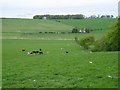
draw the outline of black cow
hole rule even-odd
[[[38,54],[42,54],[44,53],[40,50],[42,49],[37,50],[39,51],[35,50],[30,52],[30,54],[35,54],[33,55]]]
[[[30,54],[33,54],[33,52],[30,52]]]
[[[23,52],[26,50],[23,48],[22,51]]]
[[[67,50],[66,53],[69,53]]]
[[[31,51],[35,54],[38,54],[40,52],[38,51]]]
[[[39,52],[39,54],[43,54],[43,52]]]

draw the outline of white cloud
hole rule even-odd
[[[18,6],[23,7],[56,7],[71,6],[78,6],[88,5],[92,4],[90,5],[97,4],[106,3],[106,4],[111,2],[112,3],[116,1],[117,2],[119,1],[117,0],[2,0],[3,6],[4,7],[8,6],[12,7],[16,6],[14,7],[20,7]]]
[[[64,13],[87,13],[85,14],[89,13],[90,14],[95,13],[99,14],[97,13],[106,13],[104,12],[114,14],[118,13],[117,12],[117,6],[118,0],[4,0],[0,1],[2,2],[2,16],[20,16],[18,17],[23,16],[29,16],[35,14],[43,14],[48,13],[46,14],[50,13],[49,14],[59,13],[63,14]]]

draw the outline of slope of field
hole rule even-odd
[[[55,31],[59,32],[64,31],[64,32],[71,31],[73,27],[81,25],[84,27],[92,26],[90,27],[94,28],[99,28],[96,26],[100,26],[98,27],[103,29],[99,31],[96,30],[90,33],[88,33],[94,35],[97,39],[101,37],[107,30],[110,24],[116,20],[110,20],[104,19],[98,19],[98,22],[96,22],[97,24],[92,23],[92,18],[90,21],[89,19],[85,22],[81,22],[81,20],[60,20],[60,22],[57,22],[53,20],[40,20],[18,19],[3,19],[2,40],[2,87],[5,88],[117,88],[118,86],[118,52],[92,52],[92,54],[89,50],[85,50],[78,45],[74,40],[75,36],[80,37],[82,37],[87,34],[83,33],[75,34],[69,33],[71,34],[47,34],[43,33],[41,34],[37,32],[48,32]],[[34,55],[27,55],[28,50],[29,51],[38,50],[41,48],[43,52],[43,55],[38,54]],[[21,52],[22,48],[25,48],[26,52]],[[89,21],[89,25],[85,23]],[[104,21],[105,27],[102,23]],[[109,20],[109,24],[106,24],[105,23],[105,22],[108,23]],[[102,20],[104,20],[100,23],[98,23]],[[66,53],[67,50],[70,53]]]
[[[71,31],[72,30],[72,26],[67,25],[60,23],[50,20],[43,20],[29,19],[11,19],[5,18],[7,19],[2,19],[2,22],[3,32],[37,32],[44,31],[42,32],[49,31]]]
[[[36,20],[32,19],[34,20],[24,19],[11,19],[5,18],[7,19],[2,19],[2,23],[3,29],[2,28],[3,36],[2,34],[4,40],[5,39],[31,39],[48,40],[49,39],[53,40],[55,39],[60,40],[64,39],[65,41],[65,39],[72,40],[77,36],[77,37],[81,37],[86,34],[40,34],[37,32],[53,32],[51,31],[60,32],[71,32],[74,26],[75,28],[76,26],[80,28],[88,28],[93,29],[93,31],[89,33],[93,35],[97,38],[101,38],[104,35],[106,31],[110,30],[110,26],[117,20],[115,19],[91,19],[75,20],[60,20],[60,22],[56,21],[52,20]],[[32,33],[34,34],[31,34]]]
[[[91,53],[88,51],[83,51],[74,41],[70,41],[50,40],[3,40],[3,68],[2,72],[3,76],[3,88],[117,88],[118,86],[118,56],[117,52],[97,52]],[[43,55],[27,55],[27,51],[37,50],[41,48],[43,52]],[[20,51],[23,47],[27,50],[24,52]],[[67,50],[70,53],[66,53]]]
[[[111,25],[117,20],[115,19],[100,19],[102,18],[96,19],[90,19],[74,20],[60,20],[60,22],[57,22],[53,20],[41,20],[31,19],[33,20],[29,19],[11,19],[5,18],[7,19],[2,19],[3,32],[32,32],[47,31],[69,31],[69,32],[71,31],[73,27],[84,28],[89,28],[95,30],[100,29],[105,30],[106,28],[106,30],[110,29]]]
[[[68,25],[75,27],[82,28],[87,28],[95,30],[98,30],[99,29],[104,31],[110,29],[112,24],[116,21],[116,19],[112,19],[102,18],[98,18],[94,19],[88,19],[74,20],[60,20],[60,22],[61,22]]]

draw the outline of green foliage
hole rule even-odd
[[[72,29],[72,33],[78,33],[79,32],[77,27],[76,27]]]
[[[119,45],[120,46],[118,39],[119,41],[120,39],[119,35],[120,33],[120,18],[118,18],[118,21],[114,26],[111,31],[107,33],[104,37],[99,40],[96,41],[95,47],[96,51],[120,51]]]
[[[105,51],[107,47],[106,46],[107,43],[104,41],[106,41],[105,37],[101,37],[103,38],[97,40],[97,42],[96,40],[94,45],[96,46],[90,51]]]
[[[75,36],[75,41],[79,46],[79,38]]]
[[[82,37],[80,40],[80,45],[86,49],[89,49],[90,45],[92,45],[94,42],[95,41],[94,36],[90,35],[89,35]]]
[[[107,51],[118,51],[118,30],[116,29],[112,31],[107,34],[106,41],[107,45],[106,43],[107,47]]]

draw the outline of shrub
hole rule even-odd
[[[118,40],[120,40],[119,33],[120,35],[120,18],[118,18],[118,21],[114,26],[111,31],[107,33],[104,37],[99,40],[96,41],[95,46],[95,50],[98,51],[120,51],[120,47],[119,49],[120,44]]]
[[[77,37],[75,37],[75,41],[78,45],[79,43],[79,38]]]
[[[106,39],[107,38],[103,37],[102,38],[94,42],[96,43],[94,44],[95,46],[92,51],[105,51],[107,48],[107,44]]]
[[[72,29],[72,33],[78,33],[79,32],[77,28],[76,27]]]
[[[95,41],[94,36],[90,35],[87,35],[83,37],[80,39],[80,45],[85,49],[90,49],[91,45],[93,45]]]

